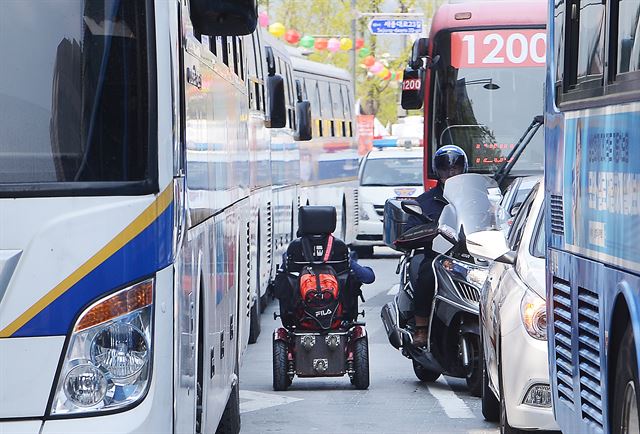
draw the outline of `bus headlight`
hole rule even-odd
[[[529,335],[534,338],[540,340],[547,340],[547,324],[546,301],[532,291],[527,289],[523,297],[521,303],[521,318],[524,326]]]
[[[130,405],[143,397],[147,390],[151,372],[152,348],[152,316],[154,279],[149,279],[119,291],[96,302],[81,314],[74,327],[58,381],[51,414],[58,416],[119,409]]]

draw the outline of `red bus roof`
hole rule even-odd
[[[443,4],[436,12],[433,18],[429,37],[434,37],[439,30],[446,29],[477,27],[533,26],[546,25],[547,17],[547,0],[509,1],[481,0],[479,1],[465,1]],[[460,19],[462,17],[470,13],[470,18]],[[456,14],[460,14],[458,20]]]

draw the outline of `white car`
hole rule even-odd
[[[370,151],[361,161],[359,171],[359,188],[358,192],[359,212],[358,233],[352,245],[360,257],[372,256],[374,246],[383,246],[383,215],[385,201],[390,198],[414,198],[423,193],[423,148],[419,147],[406,148],[402,147],[387,147]]]
[[[542,182],[535,185],[520,207],[506,238],[502,231],[490,231],[470,234],[467,239],[468,250],[472,255],[486,259],[495,260],[491,266],[480,298],[480,313],[483,359],[482,413],[488,421],[500,421],[502,433],[517,433],[527,430],[559,430],[552,412],[547,343],[547,324],[545,282],[544,187]]]

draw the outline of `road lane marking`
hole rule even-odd
[[[428,388],[429,392],[434,396],[449,418],[454,419],[470,419],[475,417],[464,401],[457,396],[451,389],[449,389],[447,384],[438,382],[434,385],[429,385]]]
[[[387,293],[387,295],[395,295],[399,292],[399,288],[400,284],[396,284],[392,286]]]
[[[289,404],[297,401],[301,401],[303,399],[274,394],[270,394],[259,392],[244,390],[239,391],[241,401],[240,404],[240,412],[243,413],[260,410],[281,405]]]

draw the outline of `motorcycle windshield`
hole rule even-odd
[[[445,182],[444,196],[448,203],[445,207],[439,220],[440,226],[446,225],[453,229],[457,238],[461,232],[467,236],[472,233],[499,228],[506,218],[506,214],[500,206],[501,195],[499,187],[493,178],[478,173],[467,173],[450,178]]]

